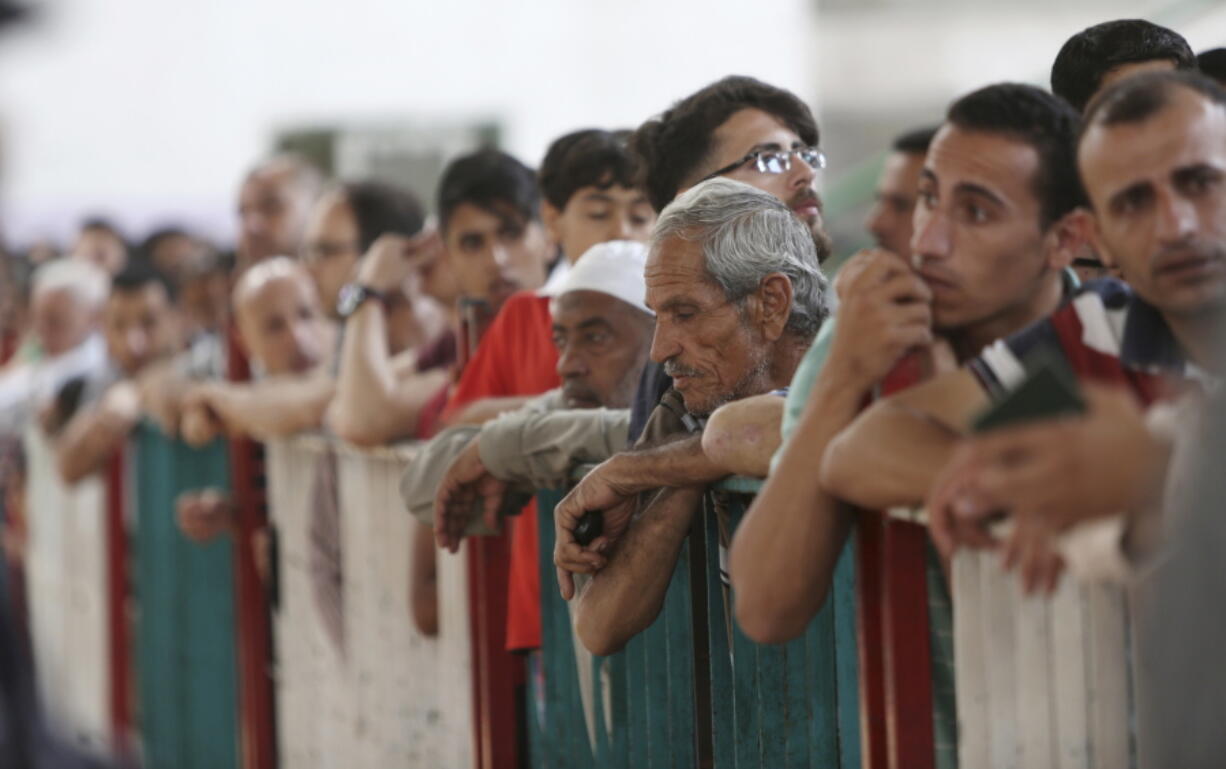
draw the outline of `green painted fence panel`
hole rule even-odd
[[[133,556],[134,589],[139,607],[136,640],[140,730],[144,746],[145,766],[151,769],[229,769],[238,767],[238,683],[233,576],[233,543],[225,535],[204,546],[183,538],[176,521],[174,502],[182,491],[210,487],[229,488],[227,449],[221,441],[198,451],[165,437],[155,428],[145,424],[134,433],[133,500],[136,511]]]
[[[836,568],[832,596],[801,638],[783,645],[758,645],[746,637],[731,618],[731,596],[720,578],[721,551],[716,513],[705,509],[696,532],[685,542],[659,618],[620,653],[588,663],[597,728],[591,742],[579,690],[570,613],[554,588],[552,509],[562,492],[538,493],[547,728],[534,735],[533,767],[544,769],[567,765],[565,756],[580,757],[569,765],[624,769],[683,769],[708,763],[715,769],[858,769],[861,762],[853,548],[845,549]],[[750,479],[736,479],[727,485],[731,530],[739,522],[757,484]],[[582,744],[574,743],[573,734],[582,734]],[[605,701],[610,702],[606,731]]]

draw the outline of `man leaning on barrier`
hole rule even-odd
[[[424,449],[401,483],[407,505],[412,512],[431,517],[441,546],[455,552],[466,526],[477,524],[469,515],[474,503],[490,514],[498,512],[506,485],[512,481],[534,488],[552,488],[567,482],[573,465],[603,460],[624,445],[628,421],[627,410],[636,378],[646,360],[653,320],[641,297],[645,246],[627,240],[594,245],[566,278],[553,302],[553,334],[560,353],[558,369],[564,385],[532,400],[527,406],[479,425],[461,425],[444,431]],[[484,522],[489,528],[498,525],[492,516]],[[494,492],[486,490],[486,483],[498,484]]]
[[[615,455],[592,471],[555,509],[557,536],[555,556],[562,595],[569,600],[575,596],[573,573],[593,575],[578,596],[575,627],[585,646],[595,654],[611,654],[652,623],[659,611],[681,547],[708,484],[728,473],[704,455],[700,435],[706,417],[723,403],[785,387],[826,313],[826,298],[812,234],[779,198],[738,181],[714,179],[698,184],[663,210],[654,232],[646,268],[647,303],[658,315],[651,356],[675,382],[653,413],[635,449]],[[602,511],[602,533],[585,546],[577,542],[573,530],[588,511]]]
[[[476,508],[485,512],[484,530],[493,530],[509,487],[514,483],[531,489],[564,486],[574,465],[602,461],[626,445],[630,401],[648,354],[653,325],[651,313],[644,304],[643,270],[647,247],[633,241],[614,241],[593,246],[564,278],[551,304],[553,340],[559,351],[558,373],[564,385],[532,400],[527,406],[480,425],[461,425],[446,430],[428,444],[409,467],[400,487],[408,511],[434,525],[439,545],[455,552],[464,534],[483,524],[472,515]],[[421,623],[420,607],[415,599],[414,612]]]

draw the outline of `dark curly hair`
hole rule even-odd
[[[643,187],[653,208],[659,212],[673,200],[682,186],[691,181],[713,150],[715,130],[736,112],[749,108],[756,108],[777,118],[797,134],[808,145],[817,146],[820,133],[810,108],[793,93],[745,76],[728,76],[679,101],[660,116],[649,120],[637,130],[631,140],[631,146],[641,160]]]
[[[1079,114],[1063,99],[1034,86],[1012,83],[1002,83],[985,87],[956,100],[947,111],[947,122],[964,130],[1006,135],[1025,142],[1035,149],[1039,157],[1039,166],[1033,180],[1034,193],[1040,202],[1040,227],[1045,229],[1069,212],[1086,202],[1077,172],[1075,159],[1076,139],[1080,124]]]

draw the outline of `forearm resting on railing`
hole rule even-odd
[[[613,464],[613,474],[620,484],[638,491],[662,488],[676,488],[694,486],[704,486],[729,475],[727,471],[709,459],[703,449],[701,435],[683,435],[672,440],[653,446],[629,450],[616,455],[610,460]]]
[[[211,385],[209,402],[230,430],[244,433],[262,440],[285,436],[319,427],[322,423],[324,412],[335,393],[335,384],[326,372],[319,371],[303,376],[274,377],[249,384],[218,383]]]
[[[989,398],[975,376],[967,369],[958,369],[935,377],[875,403],[831,442],[822,459],[822,486],[835,496],[864,508],[877,509],[918,504],[924,501],[935,478],[948,461],[956,444],[967,432],[976,415],[989,405]]]
[[[482,462],[493,476],[505,481],[523,483],[535,488],[557,488],[569,482],[572,468],[581,464],[599,464],[626,446],[629,425],[629,409],[602,409],[570,410],[542,412],[519,411],[504,415],[484,425],[478,436],[478,447]]]
[[[729,474],[763,478],[769,473],[770,463],[781,442],[780,430],[785,402],[784,398],[772,393],[743,399],[722,406],[712,414],[703,432],[702,446],[707,457]]]
[[[447,383],[447,373],[442,369],[419,373],[415,369],[415,357],[411,354],[395,359],[389,355],[384,310],[375,302],[367,302],[347,321],[335,398],[328,410],[328,426],[343,440],[358,446],[380,445],[415,434],[419,412]]]
[[[761,643],[783,642],[800,635],[826,599],[836,563],[850,528],[850,515],[846,508],[821,488],[815,461],[831,438],[855,416],[862,392],[826,373],[816,380],[808,405],[774,469],[737,528],[730,549],[730,574],[735,596],[737,621],[748,636]]]
[[[128,419],[103,408],[91,408],[82,413],[78,413],[69,423],[57,442],[56,449],[59,472],[65,483],[74,484],[94,473],[100,471],[122,443],[136,423],[135,419]]]
[[[596,655],[610,655],[622,649],[629,640],[650,626],[659,613],[676,565],[680,549],[688,533],[696,511],[701,504],[702,488],[663,489],[631,525],[611,555],[605,568],[595,573],[576,599],[575,623],[577,635],[587,649]]]

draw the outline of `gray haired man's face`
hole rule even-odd
[[[701,416],[707,415],[724,403],[768,391],[769,344],[763,332],[737,302],[729,301],[720,286],[709,278],[699,243],[670,237],[653,248],[646,265],[647,303],[658,315],[651,351],[652,359],[663,365],[683,399],[688,413]]]

